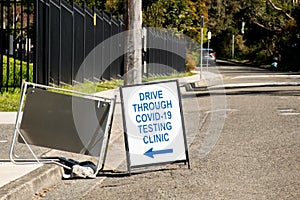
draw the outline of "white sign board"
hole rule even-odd
[[[166,82],[153,83],[141,85],[125,86],[120,89],[122,103],[124,126],[125,137],[127,153],[127,160],[130,164],[130,167],[137,167],[162,163],[183,162],[188,162],[188,155],[185,131],[181,107],[181,99],[179,93],[178,81],[164,81]]]

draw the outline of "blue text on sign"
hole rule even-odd
[[[153,110],[166,109],[172,108],[172,101],[170,100],[162,100],[164,101],[151,102],[147,103],[133,104],[132,105],[134,109],[134,112],[151,111]]]
[[[165,122],[161,123],[157,123],[149,124],[140,125],[138,126],[140,134],[141,133],[146,133],[159,132],[168,130],[168,131],[172,130],[172,126],[171,122]]]
[[[144,136],[143,138],[143,142],[146,144],[151,144],[161,142],[168,142],[169,140],[169,134],[167,133],[163,133],[165,134],[158,133],[160,134],[148,135]]]
[[[147,100],[159,99],[163,98],[162,91],[163,90],[159,90],[157,91],[153,91],[149,92],[139,93],[139,95],[140,101]]]

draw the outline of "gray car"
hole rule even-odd
[[[216,52],[212,49],[203,48],[202,51],[203,53],[202,64],[205,65],[208,63],[210,65],[216,65]],[[201,58],[200,56],[199,61],[199,66],[200,64],[200,60]],[[201,51],[200,49],[199,51]],[[200,55],[201,56],[201,53]]]

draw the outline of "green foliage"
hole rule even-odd
[[[200,54],[199,56],[199,51],[192,51],[191,53],[189,49],[186,56],[186,67],[188,72],[193,71],[191,70],[195,70],[195,69],[198,65],[199,64],[199,60]]]
[[[290,1],[270,0],[263,1],[259,0],[254,0],[250,1],[246,0],[218,0],[216,1],[211,1],[209,9],[209,19],[208,27],[213,32],[214,36],[212,41],[213,45],[219,56],[224,57],[229,57],[231,48],[231,38],[234,33],[236,37],[235,43],[240,43],[235,45],[236,56],[241,59],[248,59],[254,61],[266,62],[271,59],[272,56],[275,51],[279,51],[282,55],[282,63],[291,62],[300,68],[299,63],[295,58],[295,55],[299,55],[300,37],[300,28],[299,30],[300,20],[299,16],[300,10],[300,3],[294,4]],[[245,22],[244,34],[241,33],[242,26],[242,22]]]
[[[143,21],[147,26],[154,27],[159,27],[164,28],[171,29],[175,31],[183,33],[197,41],[200,41],[201,16],[205,16],[207,19],[207,8],[204,2],[199,0],[193,0],[195,1],[187,0],[158,0],[150,4],[146,4],[143,8]]]
[[[209,29],[212,33],[211,47],[217,52],[218,57],[231,58],[231,41],[233,33],[236,37],[236,43],[235,50],[237,58],[255,61],[267,62],[276,50],[282,53],[282,61],[290,66],[293,65],[300,67],[300,62],[297,58],[300,53],[300,3],[292,3],[292,1],[272,0],[206,0],[142,0],[143,18],[143,23],[148,26],[152,27],[165,28],[180,32],[194,39],[195,41],[200,42],[201,15],[205,17],[204,38],[204,44],[206,41],[206,34]],[[86,1],[80,0],[74,0],[81,5],[85,2],[87,6],[94,6],[98,9],[117,14],[124,15],[124,0],[112,0],[98,1],[90,0]],[[242,22],[245,22],[244,30],[242,34]],[[189,59],[194,56],[188,55]],[[191,60],[187,62],[191,64]]]
[[[4,91],[0,96],[0,111],[3,112],[8,112],[17,111],[18,109],[19,102],[20,96],[20,89],[18,88],[16,89],[9,89],[8,91]]]
[[[86,5],[85,6],[91,9],[93,9],[93,7],[94,7],[99,10],[104,10],[105,5],[104,7],[104,5],[105,1],[103,0],[99,1],[91,0],[74,0],[73,2],[78,4],[78,5],[82,6]],[[72,0],[67,0],[67,2],[72,3]]]

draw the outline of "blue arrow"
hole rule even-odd
[[[173,153],[173,149],[169,149],[161,150],[153,151],[153,148],[150,148],[149,150],[144,153],[144,155],[150,157],[150,158],[154,158],[154,155],[157,154],[164,154]]]

